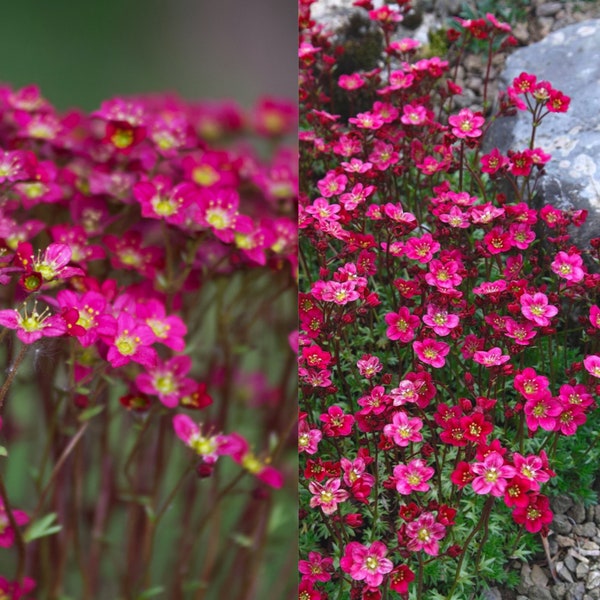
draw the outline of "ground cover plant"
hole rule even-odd
[[[590,501],[596,471],[600,361],[600,239],[593,239],[589,248],[574,247],[568,232],[585,221],[586,213],[537,205],[536,184],[551,156],[536,144],[536,132],[546,119],[558,118],[569,108],[570,98],[532,73],[522,73],[502,95],[496,109],[485,115],[454,105],[461,91],[453,79],[458,62],[426,54],[416,41],[391,36],[409,6],[403,1],[376,9],[367,1],[356,2],[383,39],[379,60],[370,68],[347,67],[340,38],[311,19],[311,0],[300,1],[300,334],[299,338],[300,384],[300,596],[301,600],[408,598],[416,600],[478,598],[492,584],[516,585],[519,575],[507,568],[510,558],[526,558],[546,547],[552,516],[549,497],[558,492],[582,493]],[[472,19],[458,19],[448,31],[448,50],[459,62],[462,48],[479,43],[491,62],[495,51],[512,42],[510,25],[488,13]],[[502,153],[496,148],[482,150],[481,141],[494,118],[524,110],[532,121],[529,146]]]
[[[0,597],[13,599],[256,598],[272,590],[281,599],[295,593],[296,541],[295,427],[296,423],[296,359],[289,338],[297,323],[296,250],[297,156],[289,136],[296,134],[296,103],[267,97],[248,110],[229,102],[186,102],[175,97],[111,98],[91,115],[76,110],[60,115],[35,86],[0,89],[0,354],[4,375],[0,387]]]

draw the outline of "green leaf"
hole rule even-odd
[[[78,419],[80,422],[84,422],[88,420],[101,413],[105,409],[105,405],[99,405],[93,406],[88,408],[84,410],[79,414]]]
[[[137,598],[137,600],[142,600],[154,597],[164,592],[164,586],[155,586],[148,589],[141,593]]]
[[[62,529],[61,525],[56,523],[57,513],[50,513],[30,524],[26,530],[23,536],[25,542],[28,543],[36,539],[54,534],[58,532]]]

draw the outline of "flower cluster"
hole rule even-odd
[[[300,388],[301,598],[314,600],[343,589],[349,598],[378,599],[390,591],[420,599],[437,590],[441,597],[468,597],[472,588],[453,595],[464,584],[465,560],[475,566],[488,550],[491,528],[503,525],[494,547],[506,542],[509,530],[518,544],[521,529],[546,536],[553,518],[545,485],[557,476],[552,464],[561,440],[579,434],[596,404],[600,371],[599,278],[591,268],[599,262],[598,239],[586,250],[571,243],[568,228],[579,226],[587,215],[546,206],[537,210],[532,201],[535,185],[550,157],[535,145],[534,133],[529,148],[482,153],[481,142],[490,121],[481,113],[452,107],[460,88],[452,81],[449,63],[441,58],[419,58],[416,43],[393,42],[389,34],[406,7],[387,5],[385,21],[376,10],[368,13],[385,41],[379,68],[338,76],[336,69],[341,52],[332,33],[310,19],[310,2],[301,2],[301,172],[300,217],[302,280],[300,303]],[[499,117],[521,109],[530,113],[533,133],[547,115],[566,110],[570,99],[547,83],[525,73],[516,78],[500,103]],[[454,42],[468,36],[509,44],[510,27],[490,16],[460,23]],[[348,107],[361,93],[361,110],[345,118],[327,92],[336,81],[348,96]],[[328,578],[309,577],[305,555],[317,556]],[[428,565],[435,562],[435,575],[427,581]]]
[[[167,460],[170,447],[190,447],[191,464],[203,478],[212,474],[217,457],[228,455],[239,472],[254,475],[253,483],[279,489],[284,483],[281,471],[268,463],[277,446],[281,452],[289,425],[284,408],[294,374],[290,368],[268,365],[265,357],[247,362],[259,337],[271,343],[277,355],[293,355],[286,338],[296,324],[287,307],[295,308],[297,167],[295,150],[284,141],[295,132],[296,110],[292,102],[270,98],[261,99],[252,110],[243,110],[233,103],[190,103],[173,96],[112,98],[91,114],[75,110],[61,115],[33,85],[22,89],[0,88],[0,336],[10,349],[5,356],[7,379],[0,390],[0,407],[10,410],[9,388],[17,389],[19,367],[44,373],[31,379],[39,385],[39,405],[29,409],[44,416],[57,471],[64,465],[84,474],[74,461],[58,460],[75,428],[100,414],[102,455],[112,446],[119,418],[122,448],[112,448],[127,471],[128,487],[117,495],[151,499],[150,519],[161,513],[159,492],[166,472],[190,473],[184,464]],[[117,472],[116,462],[103,474],[98,494],[107,493],[103,510],[116,501],[116,482],[107,480]],[[0,546],[14,539],[11,523],[24,524],[23,513],[13,510],[11,521],[0,511]],[[129,581],[142,581],[150,556],[129,560]],[[242,406],[247,405],[256,429],[240,427]],[[93,537],[100,540],[108,512],[96,517]],[[97,563],[90,567],[89,593],[99,585]],[[136,460],[138,469],[153,476],[147,481],[131,476]],[[98,543],[93,541],[90,561],[98,560]],[[38,490],[47,484],[42,467],[39,471]],[[154,451],[148,444],[148,431],[157,436]],[[61,561],[66,561],[72,550],[65,542]],[[147,527],[148,552],[155,525]],[[34,512],[41,510],[45,499],[42,495]],[[39,585],[59,589],[47,579]],[[204,411],[203,417],[192,417],[188,412]],[[255,455],[250,445],[262,448]]]

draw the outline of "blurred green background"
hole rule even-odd
[[[34,83],[40,86],[43,95],[61,110],[76,107],[94,111],[108,97],[147,92],[174,92],[188,100],[231,98],[248,107],[260,95],[265,93],[292,98],[297,97],[297,4],[295,0],[51,0],[21,0],[4,4],[0,21],[0,81],[18,87]]]

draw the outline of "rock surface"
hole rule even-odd
[[[600,235],[600,60],[600,19],[572,25],[552,33],[540,42],[515,51],[507,58],[505,70],[500,76],[500,88],[506,88],[521,71],[536,75],[538,80],[546,80],[572,99],[567,113],[553,113],[544,118],[536,132],[535,145],[553,156],[546,168],[546,173],[539,182],[540,203],[549,203],[561,209],[588,209],[590,216],[584,226],[571,232],[577,244],[583,248],[587,247],[590,239]],[[504,152],[509,149],[522,150],[528,147],[531,131],[531,119],[529,113],[520,110],[515,116],[498,119],[490,130],[485,146],[497,147]]]

